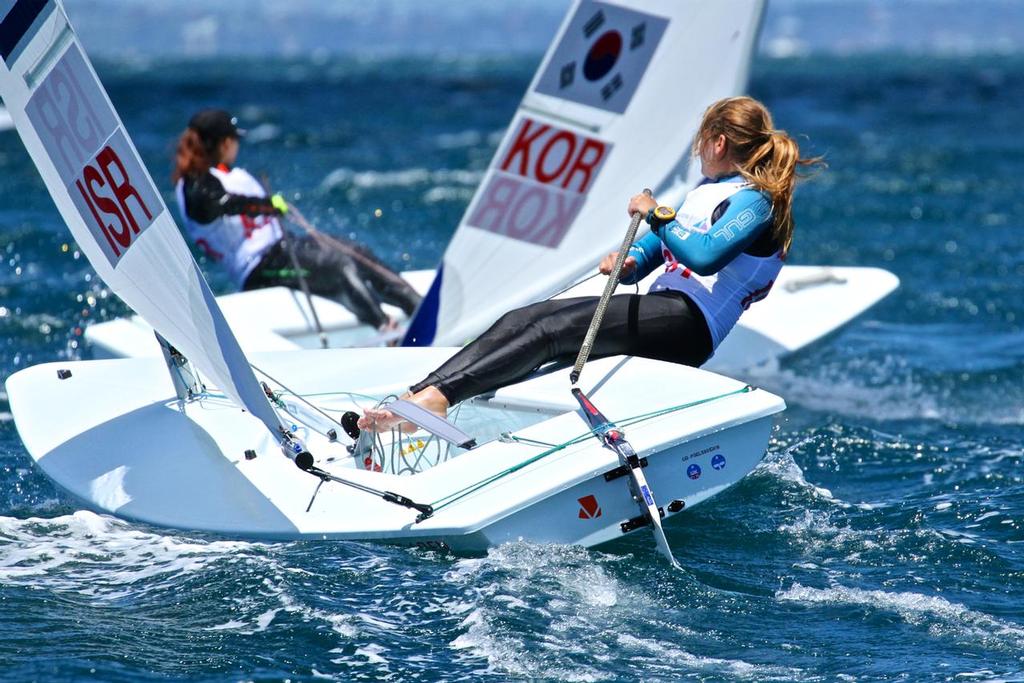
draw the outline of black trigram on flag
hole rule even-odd
[[[591,19],[587,21],[583,28],[584,36],[589,40],[597,30],[605,23],[605,19],[603,11],[599,10]]]
[[[646,23],[642,23],[633,27],[632,31],[630,49],[635,50],[643,45],[646,27]]]
[[[621,75],[617,74],[604,86],[602,87],[601,92],[603,99],[608,100],[622,87],[623,83]]]

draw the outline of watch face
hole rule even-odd
[[[676,213],[674,209],[668,206],[658,206],[655,210],[655,216],[662,221],[670,221],[675,218]]]

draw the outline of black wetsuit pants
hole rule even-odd
[[[388,270],[370,250],[354,242],[346,242],[345,246],[357,252],[363,258],[357,258],[327,244],[322,244],[309,237],[293,238],[296,258],[311,292],[335,300],[353,312],[360,321],[378,328],[388,320],[380,307],[381,301],[397,306],[410,316],[421,298],[399,275]],[[248,290],[280,285],[296,289],[301,287],[284,239],[270,248],[244,283],[243,289]]]
[[[580,297],[541,302],[508,312],[490,328],[411,389],[415,392],[433,384],[452,404],[521,380],[547,362],[573,363],[583,342],[600,297]],[[598,358],[616,355],[632,355],[698,367],[709,358],[713,349],[707,322],[699,309],[683,292],[668,291],[644,295],[626,294],[612,296],[589,357]]]

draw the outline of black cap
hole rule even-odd
[[[220,109],[206,109],[200,111],[193,116],[189,122],[188,127],[196,131],[205,143],[217,143],[221,140],[229,137],[238,138],[245,135],[245,130],[237,128],[237,119],[228,112]]]

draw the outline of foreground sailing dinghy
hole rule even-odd
[[[62,216],[82,250],[105,283],[160,333],[163,357],[42,364],[13,374],[5,384],[20,437],[38,466],[58,484],[92,508],[129,519],[168,527],[266,539],[377,539],[391,542],[437,544],[468,552],[515,539],[594,546],[648,526],[660,533],[660,522],[724,490],[754,468],[765,452],[774,415],[785,408],[781,398],[706,371],[642,359],[610,358],[592,362],[573,393],[565,370],[541,375],[455,407],[448,422],[400,401],[390,405],[422,428],[412,435],[357,433],[355,416],[442,362],[454,349],[423,348],[302,351],[254,355],[250,366],[56,0],[17,0],[0,22],[0,93]],[[658,547],[671,558],[662,533]]]
[[[574,3],[545,56],[446,251],[439,271],[414,271],[401,274],[427,299],[413,318],[408,345],[460,345],[478,335],[507,310],[546,298],[594,272],[597,261],[621,242],[620,217],[628,190],[652,183],[661,203],[678,204],[699,178],[699,163],[691,164],[690,144],[705,107],[715,100],[744,92],[765,4],[762,0],[714,2],[687,0],[617,0],[613,3],[584,0]],[[770,296],[745,314],[705,367],[734,375],[775,361],[839,329],[892,291],[899,282],[893,274],[877,268],[786,265]],[[279,287],[220,296],[217,300],[246,353],[320,347],[320,336],[303,293]],[[95,358],[162,355],[149,324],[140,316],[90,324],[84,332]],[[380,336],[336,302],[314,296],[314,309],[332,347],[372,345]],[[590,279],[562,296],[598,295],[604,282]],[[639,286],[644,292],[658,272]]]

